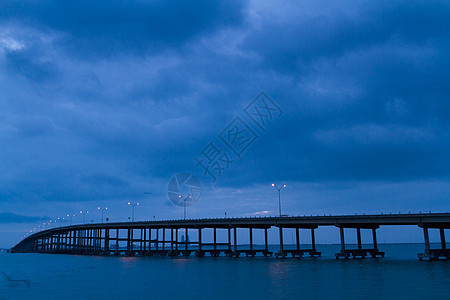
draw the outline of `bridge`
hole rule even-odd
[[[376,230],[382,226],[393,225],[397,226],[414,225],[422,228],[424,236],[425,252],[417,254],[419,259],[427,258],[431,260],[450,259],[450,251],[446,248],[445,235],[445,229],[450,229],[450,213],[420,213],[418,214],[343,215],[339,216],[298,216],[235,218],[173,220],[155,221],[108,223],[95,223],[54,228],[41,231],[28,236],[11,249],[12,253],[25,252],[99,255],[125,255],[130,256],[141,255],[188,256],[192,254],[201,257],[206,255],[238,257],[242,255],[253,257],[257,255],[281,257],[302,257],[306,255],[313,257],[321,256],[321,252],[317,251],[315,240],[315,230],[320,226],[337,226],[340,230],[341,251],[335,254],[335,258],[349,258],[384,257],[385,253],[378,249]],[[283,240],[283,230],[288,228],[294,229],[296,234],[296,249],[286,249]],[[270,251],[268,243],[268,232],[269,228],[278,228],[279,249],[274,253]],[[346,228],[356,229],[357,241],[357,249],[347,249],[344,234]],[[438,229],[440,233],[440,249],[430,249],[429,229]],[[372,243],[371,248],[363,248],[361,240],[361,229],[372,230]],[[237,229],[247,228],[250,243],[244,247],[237,242]],[[253,241],[253,230],[264,230],[264,247],[256,248]],[[306,247],[300,245],[300,230],[306,230],[310,232],[312,242]],[[224,242],[217,242],[217,230],[226,230],[228,239]],[[213,230],[212,241],[205,242],[202,238],[202,230]],[[191,231],[197,231],[197,241],[188,240]],[[186,239],[178,240],[178,231],[185,232]]]

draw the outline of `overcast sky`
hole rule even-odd
[[[183,172],[191,173],[201,181],[203,190],[199,201],[188,209],[188,217],[216,217],[278,214],[278,193],[271,183],[288,185],[282,192],[283,214],[342,214],[423,211],[445,212],[449,210],[450,179],[450,4],[446,1],[239,1],[46,0],[26,1],[2,0],[0,8],[0,247],[12,246],[29,230],[49,220],[75,213],[71,223],[83,222],[79,210],[89,210],[86,221],[101,221],[98,205],[109,208],[107,215],[112,221],[125,221],[132,214],[128,201],[141,203],[136,209],[136,220],[183,218],[183,209],[174,205],[167,196],[168,182],[173,175]],[[221,151],[206,171],[198,161],[206,162],[206,153],[212,158],[213,150]]]

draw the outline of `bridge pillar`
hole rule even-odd
[[[173,254],[174,248],[174,230],[175,229],[171,228],[171,244],[170,242],[171,250],[171,255]]]
[[[166,231],[164,227],[162,229],[162,255],[166,254],[165,253],[165,245],[166,247],[165,240],[165,231]]]
[[[115,255],[118,255],[119,253],[119,239],[120,233],[119,235],[119,230],[117,227],[116,232],[116,244]]]
[[[105,255],[109,255],[109,229],[105,229],[105,234],[104,249],[104,253]]]
[[[431,260],[436,260],[443,259],[447,260],[450,259],[450,250],[448,250],[446,246],[445,235],[445,228],[443,227],[438,228],[440,232],[440,242],[441,248],[439,249],[431,249],[428,231],[428,227],[427,226],[419,225],[423,228],[425,245],[425,253],[419,253],[418,256],[419,260],[422,260],[424,258],[428,258]]]
[[[356,257],[363,258],[369,255],[373,258],[376,258],[377,256],[384,257],[385,253],[378,250],[377,242],[376,237],[376,229],[380,226],[376,225],[371,225],[367,227],[356,227],[357,239],[357,249],[346,249],[345,244],[344,232],[345,226],[341,225],[336,225],[340,228],[341,250],[340,252],[335,254],[336,259],[343,258],[347,259],[351,257],[356,258]],[[363,249],[361,239],[361,228],[372,229],[373,245],[373,249]],[[354,228],[353,226],[348,228]]]
[[[202,227],[198,228],[198,248],[197,255],[198,257],[202,257],[203,256],[202,245],[202,228],[200,228]]]
[[[372,234],[373,240],[374,250],[378,251],[377,238],[376,233],[376,229],[374,228],[372,228]]]
[[[96,229],[92,229],[90,230],[91,236],[91,253],[95,253],[96,247]]]
[[[316,252],[315,236],[315,228],[311,228],[311,234],[312,248],[313,252]],[[320,252],[318,252],[319,257],[320,256]],[[312,254],[311,256],[313,256]]]
[[[95,254],[97,254],[98,235],[98,229],[92,229],[92,252]]]
[[[59,232],[57,234],[57,240],[56,249],[59,253],[61,250],[61,234],[63,233]]]
[[[188,251],[188,228],[186,228],[185,231],[185,251]],[[188,253],[184,254],[187,255],[187,254]]]
[[[155,248],[158,252],[159,249],[159,228],[156,228],[156,235]]]
[[[444,228],[440,228],[439,230],[440,230],[441,248],[444,250],[446,250],[446,246],[445,235]]]
[[[238,228],[234,227],[234,256],[236,257],[240,256],[239,255],[237,244],[237,229]]]
[[[148,242],[149,248],[149,255],[153,255],[153,250],[155,247],[154,239],[153,228],[149,228],[149,244]]]
[[[144,228],[143,233],[144,234],[143,241],[143,250],[145,254],[147,250],[147,228]]]
[[[231,239],[231,227],[228,227],[228,256],[232,256],[232,252]]]
[[[87,252],[89,251],[90,241],[89,236],[90,230],[85,230],[85,247],[84,251]]]
[[[94,253],[95,253],[96,249],[97,237],[97,230],[95,229],[91,229],[91,252]]]
[[[175,231],[175,243],[176,241],[175,245],[175,249],[177,252],[178,254],[178,228],[176,228]]]
[[[214,256],[218,255],[217,254],[216,252],[217,250],[217,240],[216,231],[216,227],[214,227],[213,230],[213,242]]]
[[[140,248],[139,252],[140,250],[139,254],[142,254],[143,248],[143,242],[144,244],[143,237],[143,233],[144,229],[142,228],[140,228],[140,238],[139,236],[140,244]]]
[[[130,255],[131,251],[131,229],[129,228],[127,228],[127,249],[126,254],[129,255]]]
[[[340,227],[340,234],[341,248],[341,252],[345,251],[345,244],[344,229],[343,227]]]
[[[251,227],[249,227],[249,232],[250,248],[250,252],[246,252],[248,253],[247,256],[250,255],[253,257],[254,255],[255,257],[255,253],[253,251],[253,228]]]
[[[357,237],[358,249],[360,250],[362,249],[361,236],[361,232],[360,228],[357,228]]]
[[[97,250],[96,248],[97,254],[101,254],[102,250],[102,243],[103,229],[99,228],[101,229],[97,229]]]
[[[283,248],[283,227],[279,226],[279,232],[280,248],[280,252],[275,254],[277,258],[280,256],[282,257],[280,258],[285,258],[286,256],[286,255]]]
[[[267,256],[271,254],[269,251],[268,246],[268,228],[264,228],[264,235],[265,245],[264,256]]]

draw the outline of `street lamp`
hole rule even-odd
[[[98,207],[98,210],[101,210],[102,214],[102,224],[103,222],[103,216],[104,210],[105,210],[109,209],[106,207],[104,208]]]
[[[184,197],[181,196],[183,195],[179,195],[179,198],[182,198],[183,202],[184,210],[184,219],[186,219],[186,200],[192,198],[190,194],[188,196]]]
[[[136,203],[134,204],[130,202],[128,202],[128,205],[132,206],[132,222],[134,222],[134,210],[135,206],[139,205],[139,203]]]
[[[279,187],[276,184],[272,183],[273,188],[274,187],[278,190],[279,198],[279,213],[280,217],[282,216],[281,209],[281,190],[284,188],[286,188],[286,185],[285,184]]]
[[[72,215],[68,214],[67,217],[69,217],[69,221],[70,227],[72,224],[72,217],[76,216],[74,214]]]
[[[83,224],[85,224],[85,216],[88,212],[89,214],[89,211],[80,211],[81,214],[83,214]]]

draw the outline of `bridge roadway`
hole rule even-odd
[[[224,254],[228,256],[237,257],[243,254],[254,257],[258,252],[265,256],[275,255],[284,258],[290,255],[294,257],[301,257],[307,254],[312,257],[316,257],[322,254],[316,250],[315,239],[315,230],[320,226],[335,226],[340,228],[341,251],[335,254],[336,258],[345,258],[384,257],[385,253],[378,250],[376,231],[380,226],[393,225],[397,226],[414,225],[421,227],[424,233],[425,252],[418,254],[419,259],[427,258],[431,260],[450,259],[450,252],[446,247],[444,230],[450,228],[450,213],[421,213],[415,214],[344,215],[334,216],[299,216],[227,218],[149,221],[135,222],[105,223],[94,223],[61,227],[41,231],[27,237],[12,248],[10,252],[28,252],[106,255],[112,254],[139,255],[163,255],[174,256],[183,255],[188,256],[193,253],[200,257],[208,253],[212,256],[218,256]],[[283,228],[294,228],[296,233],[296,249],[285,249],[283,241]],[[276,253],[270,252],[268,245],[268,229],[276,226],[279,230],[278,236],[280,245]],[[344,228],[351,228],[356,229],[357,239],[357,249],[346,249]],[[440,229],[441,249],[430,249],[428,229]],[[255,249],[253,242],[253,233],[254,229],[264,229],[264,249]],[[361,241],[361,229],[368,229],[372,230],[373,248],[363,248]],[[243,246],[237,244],[237,228],[248,228],[250,244]],[[300,229],[310,230],[311,238],[310,248],[300,247],[299,235]],[[189,241],[189,238],[178,242],[178,233],[179,229],[189,236],[189,230],[198,230],[198,241]],[[202,239],[202,229],[213,229],[213,242],[205,243]],[[218,243],[216,232],[224,229],[228,231],[228,238],[226,242]]]

